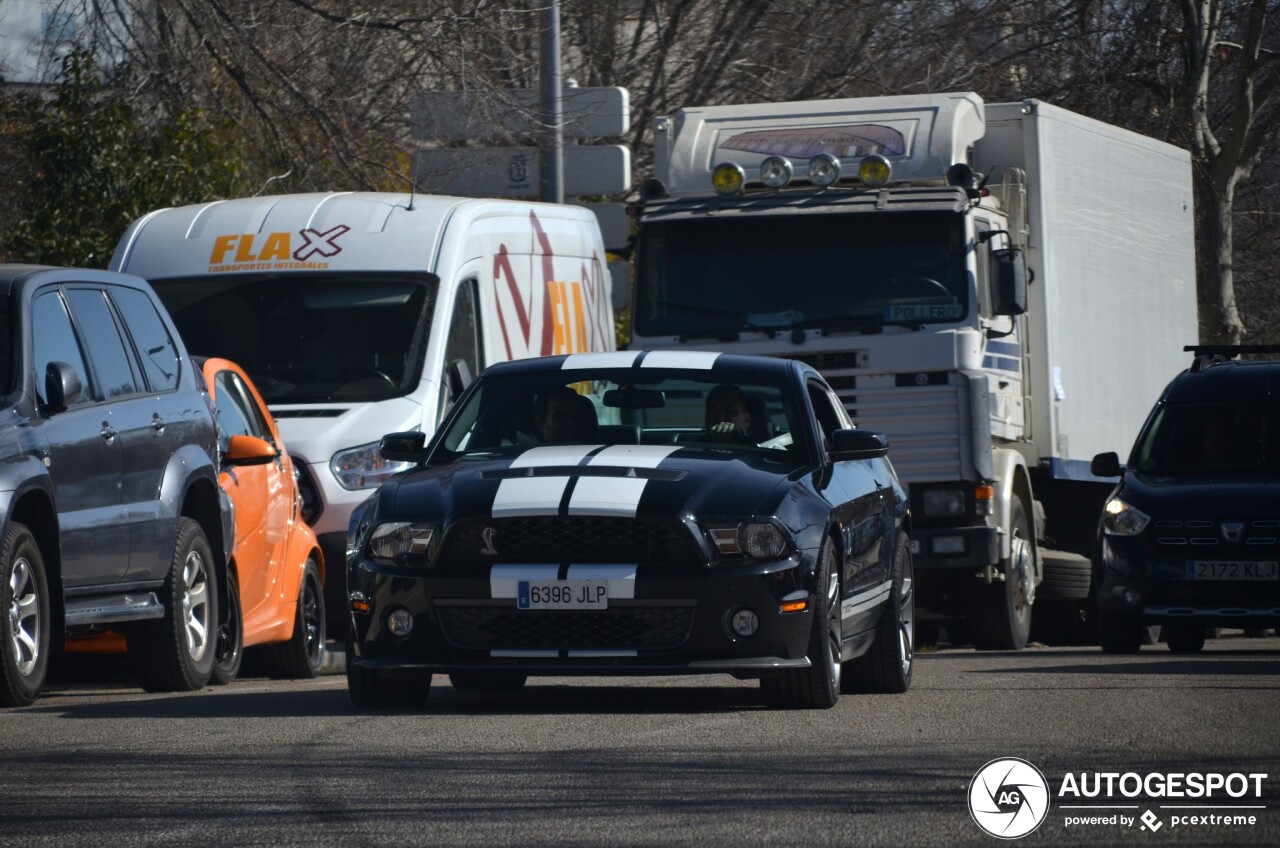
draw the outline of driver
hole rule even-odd
[[[727,440],[731,439],[750,440],[748,435],[752,422],[752,417],[747,407],[745,396],[738,386],[731,384],[721,384],[712,389],[707,395],[705,419],[708,435],[714,440]]]

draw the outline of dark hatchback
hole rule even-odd
[[[907,500],[888,460],[884,437],[854,430],[840,401],[816,370],[795,361],[701,353],[629,351],[541,358],[491,366],[471,385],[428,446],[422,433],[392,434],[382,440],[383,455],[420,463],[384,484],[352,517],[347,572],[350,614],[347,672],[351,697],[358,706],[413,706],[426,701],[433,673],[448,674],[456,690],[509,690],[522,687],[529,675],[722,673],[760,679],[766,702],[779,707],[830,707],[844,691],[905,691],[911,683],[914,607]],[[546,426],[556,414],[545,399],[568,395],[583,424],[567,436]],[[728,392],[747,410],[734,428],[707,417]]]
[[[1099,476],[1121,476],[1120,482],[1107,503],[1100,523],[1095,567],[1098,589],[1100,640],[1105,651],[1119,653],[1138,651],[1144,625],[1161,624],[1171,651],[1193,653],[1203,648],[1207,627],[1264,628],[1280,624],[1280,360],[1236,360],[1239,353],[1266,355],[1280,353],[1280,347],[1245,346],[1189,347],[1196,355],[1193,365],[1170,383],[1144,425],[1125,468],[1113,452],[1095,457],[1092,470]]]

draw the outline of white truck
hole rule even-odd
[[[348,614],[343,567],[349,515],[384,480],[410,465],[381,457],[378,442],[387,432],[421,430],[430,436],[468,380],[492,362],[550,354],[614,350],[612,288],[597,216],[582,207],[518,201],[364,192],[337,192],[246,198],[152,211],[132,224],[119,242],[110,266],[147,278],[166,305],[192,354],[230,358],[248,371],[272,413],[301,477],[302,516],[315,530],[327,563],[325,590],[329,636],[341,637]]]
[[[978,648],[1019,649],[1029,641],[1033,604],[1051,638],[1074,636],[1092,581],[1089,560],[1104,499],[1115,481],[1093,477],[1088,466],[1094,454],[1133,440],[1159,391],[1184,364],[1182,346],[1197,337],[1191,165],[1187,151],[1038,101],[989,104],[972,92],[684,109],[655,121],[655,176],[642,186],[631,346],[648,349],[677,346],[800,358],[817,366],[837,390],[858,427],[888,434],[894,465],[910,490],[918,598],[923,609],[967,628]]]

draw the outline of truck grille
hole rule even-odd
[[[603,610],[551,611],[521,611],[509,607],[437,605],[439,620],[446,640],[455,647],[468,650],[531,649],[587,650],[594,649],[633,650],[667,650],[677,648],[687,640],[693,620],[694,606],[622,606]]]
[[[931,385],[907,388],[894,386],[872,387],[864,385],[836,390],[858,428],[886,434],[889,438],[891,459],[900,479],[905,482],[963,479],[962,458],[958,423],[960,419],[960,399],[957,387],[949,385]],[[828,381],[844,383],[840,375],[827,374]]]
[[[453,528],[445,539],[436,563],[447,566],[487,565],[495,561],[562,563],[701,563],[703,558],[683,526],[653,524],[632,519],[548,516],[464,521]],[[487,548],[498,551],[496,556],[481,553]],[[487,546],[484,534],[489,527],[492,531]]]

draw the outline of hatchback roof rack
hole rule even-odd
[[[1184,346],[1184,351],[1193,352],[1195,357],[1191,369],[1193,373],[1202,372],[1207,366],[1217,362],[1224,362],[1242,354],[1280,354],[1280,345],[1251,344],[1237,345],[1188,345]]]

